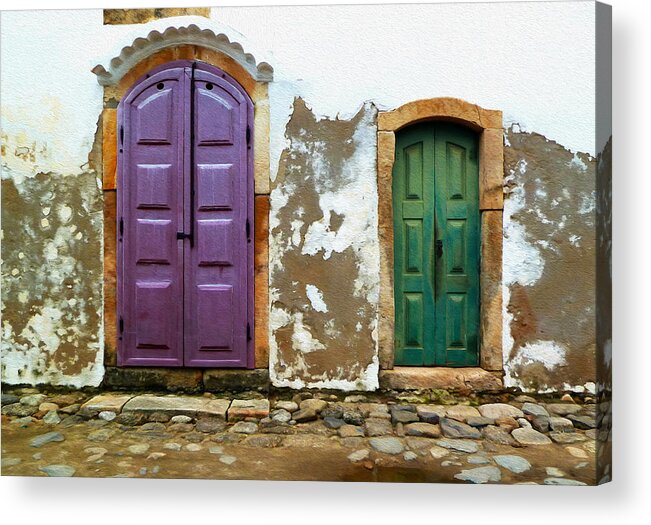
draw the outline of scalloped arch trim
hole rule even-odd
[[[132,67],[145,58],[162,49],[178,45],[197,45],[221,52],[230,57],[242,66],[257,82],[269,82],[273,80],[273,67],[265,62],[256,63],[255,57],[249,53],[245,53],[240,43],[231,41],[224,33],[216,34],[211,29],[200,29],[195,23],[185,27],[170,27],[161,33],[156,30],[151,31],[146,38],[139,37],[129,46],[124,47],[118,56],[110,59],[108,71],[102,64],[96,65],[91,71],[97,75],[98,83],[103,86],[115,85]]]

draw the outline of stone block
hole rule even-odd
[[[353,425],[347,424],[343,424],[338,430],[338,433],[341,438],[364,437],[365,433],[364,429],[360,426]]]
[[[117,110],[113,108],[105,108],[102,113],[102,156],[103,190],[116,190],[117,145]]]
[[[212,399],[200,397],[178,396],[164,396],[142,395],[133,398],[126,403],[122,409],[124,413],[133,412],[144,414],[149,414],[157,412],[167,414],[171,416],[182,415],[193,417],[207,416],[225,419],[230,401],[225,399]]]
[[[506,417],[517,418],[525,417],[522,411],[516,407],[505,403],[493,403],[479,406],[479,411],[483,417],[498,419]]]
[[[460,99],[449,97],[438,97],[413,101],[391,111],[382,112],[378,113],[378,130],[383,131],[395,131],[409,124],[427,119],[437,118],[450,120],[461,121],[477,130],[484,128],[502,128],[502,112],[497,110],[490,110],[481,108],[476,105]]]
[[[299,406],[301,410],[310,409],[314,410],[317,414],[322,412],[329,405],[326,401],[319,399],[306,399],[302,401]]]
[[[254,109],[254,185],[256,194],[269,194],[270,190],[270,155],[269,151],[270,123],[270,109],[267,84],[259,82],[255,84],[253,95]]]
[[[476,453],[479,449],[480,445],[477,443],[469,440],[463,439],[441,439],[436,442],[437,446],[452,450],[453,450],[470,454]]]
[[[509,445],[513,446],[517,444],[515,440],[510,433],[503,429],[495,426],[487,426],[482,429],[482,437],[487,441],[494,443],[505,445]]]
[[[254,242],[254,336],[255,358],[255,368],[269,370],[269,332],[268,328],[269,322],[269,216],[270,204],[268,195],[257,195],[255,199]]]
[[[446,418],[452,419],[463,422],[466,422],[468,418],[473,417],[479,417],[480,415],[479,411],[474,407],[461,405],[452,406],[446,409]]]
[[[524,445],[547,445],[553,442],[545,435],[537,431],[532,428],[519,428],[512,431],[512,435],[519,444]]]
[[[116,367],[117,363],[117,311],[116,307],[117,283],[116,259],[117,255],[116,239],[117,195],[116,191],[103,191],[104,204],[103,208],[104,248],[103,258],[104,264],[104,358],[104,366]]]
[[[94,417],[104,411],[110,411],[116,413],[120,413],[124,406],[133,396],[129,395],[120,395],[102,394],[94,397],[82,405],[79,411],[80,415],[87,417]]]
[[[397,390],[443,389],[452,391],[497,392],[503,390],[503,384],[501,374],[484,370],[480,368],[429,368],[407,367],[396,367],[391,370],[381,370],[379,378],[381,389]]]
[[[393,455],[402,453],[404,450],[404,446],[401,440],[397,438],[393,437],[373,437],[375,438],[370,438],[369,443],[372,448],[377,451],[382,453],[389,454]]]
[[[549,413],[547,411],[543,406],[531,402],[527,402],[522,405],[522,410],[524,414],[529,415],[536,417],[540,416],[544,416],[548,417]]]
[[[504,162],[504,156],[503,152],[504,144],[504,134],[500,124],[499,128],[485,129],[481,134],[479,143],[480,165],[479,183],[480,193],[479,197],[481,210],[501,210],[503,206]]]
[[[549,418],[549,425],[552,431],[557,432],[574,432],[574,426],[570,420],[566,418],[558,416],[554,416]]]
[[[578,405],[571,403],[552,403],[546,405],[546,408],[550,414],[556,415],[564,417],[571,414],[575,414],[581,411],[582,407]]]
[[[269,374],[268,369],[256,369],[252,370],[238,369],[207,369],[203,371],[203,385],[205,390],[211,392],[226,392],[224,391],[237,392],[254,390],[261,391],[267,391],[269,387]]]
[[[370,418],[365,421],[364,425],[366,433],[369,437],[384,436],[393,434],[393,428],[391,422],[386,419]]]
[[[393,368],[394,352],[394,288],[393,279],[394,244],[393,221],[392,188],[392,172],[395,154],[395,134],[391,132],[378,132],[377,156],[378,182],[378,233],[380,240],[380,280],[378,336],[379,340],[379,356],[381,368],[386,369]]]
[[[422,421],[429,423],[434,424],[438,423],[441,418],[445,417],[447,411],[447,407],[440,405],[419,405],[415,408],[417,409],[417,413]]]
[[[479,430],[464,423],[454,420],[446,418],[442,418],[440,421],[440,427],[443,435],[449,438],[462,438],[479,439],[481,435]]]
[[[577,428],[585,430],[594,429],[597,427],[596,418],[586,415],[582,415],[570,414],[567,417],[573,424]]]
[[[246,418],[254,418],[261,419],[269,416],[270,406],[268,399],[263,399],[241,400],[237,399],[232,401],[227,416],[229,422],[243,420]]]
[[[197,392],[202,390],[202,373],[201,369],[183,368],[155,368],[135,367],[131,368],[113,367],[106,367],[103,385],[104,388],[152,390],[166,390],[172,392]]]
[[[406,425],[405,426],[405,432],[407,436],[411,436],[431,438],[439,438],[441,435],[441,428],[437,425],[426,423],[411,423]]]
[[[486,418],[482,416],[477,417],[469,417],[466,421],[467,424],[473,427],[479,428],[495,424],[495,420],[491,418]]]
[[[319,417],[316,412],[316,411],[310,408],[306,408],[304,409],[300,409],[292,414],[292,418],[298,423],[306,423],[309,421],[315,421]]]
[[[480,354],[481,369],[500,372],[503,368],[502,341],[502,303],[503,299],[502,288],[503,232],[503,210],[491,211],[481,212],[481,253],[480,292],[481,296],[480,307],[480,339],[481,343]]]

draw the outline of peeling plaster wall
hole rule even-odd
[[[376,122],[377,110],[372,104],[366,104],[351,120],[317,119],[302,99],[297,97],[285,135],[288,145],[281,156],[278,174],[271,190],[270,241],[270,338],[271,378],[276,386],[334,388],[346,390],[371,390],[378,386],[377,317],[379,286],[379,248],[377,218]]]
[[[597,295],[599,302],[597,310],[597,365],[599,384],[600,389],[608,393],[612,390],[612,242],[612,139],[610,139],[597,158],[597,214],[598,221],[596,231],[597,271],[596,275],[597,283]]]
[[[379,287],[376,167],[376,114],[416,99],[451,96],[504,112],[506,126],[505,171],[508,181],[504,220],[504,356],[506,384],[533,390],[594,388],[594,184],[596,155],[594,105],[594,2],[530,3],[280,7],[214,7],[209,16],[168,17],[139,24],[103,25],[103,10],[5,12],[1,13],[1,79],[3,265],[2,270],[3,313],[2,380],[6,382],[96,385],[103,378],[101,173],[95,150],[98,117],[102,108],[102,91],[90,69],[98,63],[106,65],[125,46],[153,31],[193,24],[224,34],[274,69],[274,81],[269,85],[270,137],[270,374],[276,386],[369,389],[377,388],[377,296]]]
[[[89,70],[88,56],[92,54],[96,26],[101,25],[101,12],[90,11],[56,12],[2,12],[1,59],[2,225],[2,381],[8,383],[49,384],[78,386],[98,385],[103,377],[102,272],[102,208],[99,176],[93,146],[101,104],[101,92]]]
[[[2,179],[3,260],[2,265],[2,380],[9,383],[44,383],[80,386],[99,384],[103,376],[102,351],[102,295],[101,290],[102,268],[100,255],[102,251],[101,225],[102,207],[95,174],[90,172],[74,176],[66,176],[54,173],[40,173],[19,182],[16,178]]]
[[[596,162],[590,155],[574,153],[538,134],[523,133],[514,125],[505,135],[505,154],[506,194],[504,214],[503,285],[504,322],[503,339],[505,385],[533,391],[569,390],[594,393],[596,377],[595,348],[596,285],[595,216]]]

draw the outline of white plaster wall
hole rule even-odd
[[[272,112],[272,167],[282,150],[284,125],[294,96],[301,95],[318,114],[351,117],[365,100],[373,100],[380,110],[393,108],[414,99],[449,96],[465,99],[484,107],[504,110],[505,126],[517,121],[523,130],[534,130],[572,150],[594,154],[594,77],[595,8],[593,2],[533,2],[513,3],[404,5],[213,8],[211,17],[235,28],[253,42],[260,42],[273,53],[270,63],[275,67],[275,77],[270,92]]]
[[[3,158],[3,177],[28,177],[40,172],[53,172],[72,175],[79,174],[87,160],[93,140],[97,120],[102,108],[102,90],[90,70],[97,55],[103,44],[103,39],[97,36],[102,24],[102,10],[84,10],[80,11],[5,11],[0,14],[0,84],[1,124],[3,132],[11,142],[10,147],[29,147],[35,140],[37,152],[47,147],[47,154],[41,154],[31,166],[13,160],[11,154]]]
[[[3,12],[0,16],[0,123],[3,149],[7,152],[2,158],[2,179],[11,179],[20,193],[28,191],[24,182],[40,173],[47,173],[53,176],[77,177],[88,171],[88,158],[102,105],[102,91],[90,70],[92,60],[102,42],[97,36],[97,28],[102,22],[102,11],[49,12],[45,11]],[[15,345],[11,335],[12,328],[5,319],[3,323],[2,344],[3,383],[38,383],[46,378],[54,384],[82,387],[99,385],[104,375],[103,354],[104,345],[102,323],[98,326],[86,351],[94,355],[94,361],[77,373],[68,373],[51,365],[46,366],[44,355],[57,353],[63,338],[76,339],[79,326],[64,326],[63,315],[74,311],[81,327],[85,318],[85,299],[80,297],[72,304],[53,294],[42,298],[43,305],[34,309],[21,336],[29,341],[23,345]],[[85,242],[76,228],[72,209],[60,201],[52,209],[52,213],[58,212],[63,226],[50,234],[52,238],[43,246],[36,242],[31,246],[25,246],[24,251],[33,253],[43,261],[40,271],[47,274],[46,281],[56,286],[65,278],[72,278],[75,284],[85,277],[75,271],[76,259],[58,253],[58,248]],[[99,235],[102,220],[100,212],[91,218],[94,234]],[[42,228],[47,231],[50,206],[42,207]],[[20,302],[28,302],[30,291],[26,288],[17,295]],[[90,265],[102,266],[102,253],[99,249]],[[13,153],[28,150],[34,159],[21,158]],[[96,193],[90,192],[81,206],[89,206]],[[16,278],[28,279],[31,269],[26,266],[24,278],[17,273]],[[3,228],[3,237],[13,234]],[[93,287],[101,289],[101,280]],[[3,306],[8,298],[3,293]],[[40,291],[31,290],[37,297]]]

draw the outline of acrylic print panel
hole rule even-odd
[[[43,476],[425,482],[471,484],[597,485],[611,480],[611,254],[610,7],[594,2],[507,3],[5,11],[1,25],[3,288],[2,375],[2,474],[13,476]]]

